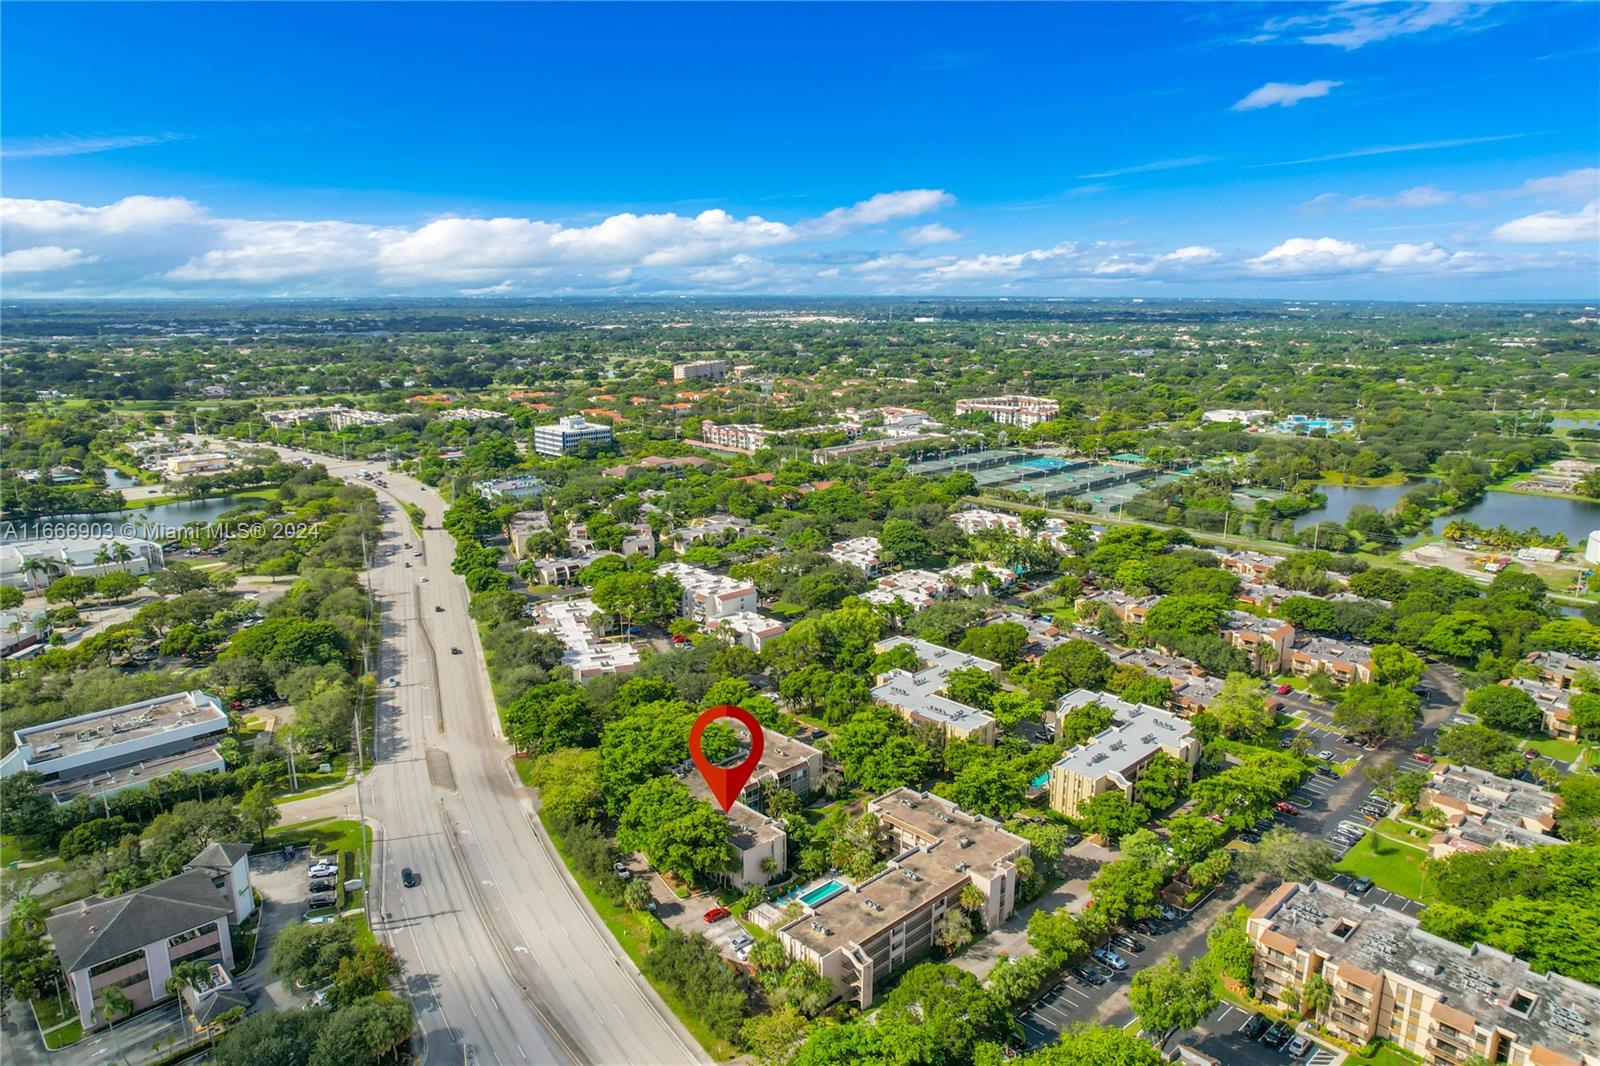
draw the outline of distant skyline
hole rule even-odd
[[[721,295],[1102,296],[1445,300],[1600,299],[1600,8],[1592,4],[1328,4],[927,5],[9,4],[0,7],[0,281],[8,298]]]

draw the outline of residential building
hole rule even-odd
[[[1308,676],[1323,670],[1339,685],[1371,681],[1371,646],[1322,636],[1303,636],[1288,652],[1286,660],[1280,660],[1280,670],[1286,668],[1296,676]]]
[[[1573,719],[1570,707],[1571,689],[1564,689],[1536,680],[1513,678],[1500,683],[1520,689],[1532,697],[1541,710],[1542,716],[1541,729],[1548,735],[1567,740],[1579,740],[1579,730]]]
[[[539,455],[556,456],[581,453],[608,448],[612,441],[612,430],[611,425],[587,422],[580,414],[561,417],[556,424],[536,427],[534,431],[534,448]]]
[[[528,554],[528,546],[532,538],[540,534],[551,532],[552,528],[548,514],[541,510],[520,513],[513,518],[509,527],[509,535],[514,555],[520,558]]]
[[[697,379],[701,380],[720,381],[726,377],[728,368],[726,361],[718,359],[706,359],[673,366],[673,381],[680,382]]]
[[[0,655],[9,655],[38,645],[46,639],[51,629],[46,611],[38,609],[18,608],[13,610],[0,611]]]
[[[842,415],[849,422],[860,425],[867,430],[881,433],[890,438],[917,438],[939,436],[937,432],[945,427],[925,412],[917,409],[889,406],[872,409],[847,408]],[[869,424],[872,419],[879,420],[874,424]]]
[[[674,547],[680,552],[701,542],[717,545],[729,542],[743,536],[750,527],[750,522],[729,514],[715,514],[693,520],[687,525],[673,532],[671,536]]]
[[[1296,631],[1292,625],[1277,619],[1263,618],[1244,611],[1231,611],[1223,623],[1220,632],[1222,637],[1249,657],[1252,667],[1259,668],[1283,663],[1295,639]]]
[[[688,469],[700,469],[710,464],[707,459],[694,456],[664,457],[660,456],[649,456],[602,470],[602,475],[610,478],[625,479],[644,472],[657,471],[667,473]]]
[[[467,407],[455,407],[440,412],[437,417],[438,421],[447,423],[454,422],[478,422],[499,419],[510,419],[510,415],[506,413],[483,408]]]
[[[1244,604],[1270,610],[1276,607],[1288,598],[1305,594],[1269,583],[1247,581],[1240,586],[1235,594],[1235,599]],[[1330,601],[1337,598],[1329,596]],[[1351,597],[1356,600],[1361,597]]]
[[[970,413],[987,414],[994,422],[1022,427],[1031,427],[1052,419],[1060,412],[1059,402],[1053,399],[1033,397],[1024,395],[1004,395],[993,397],[957,400],[954,411],[958,417]]]
[[[576,583],[580,572],[601,557],[617,553],[607,551],[592,551],[559,558],[541,560],[536,564],[540,583],[544,585],[562,586]]]
[[[871,694],[876,701],[892,708],[913,722],[930,722],[939,725],[949,739],[966,739],[992,745],[995,737],[995,722],[988,713],[945,696],[949,675],[956,670],[977,668],[996,676],[1003,671],[998,663],[949,649],[920,639],[897,636],[879,642],[874,648],[880,654],[902,644],[911,646],[921,662],[917,671],[895,669],[879,676]]]
[[[971,508],[952,513],[949,520],[966,534],[971,535],[988,529],[1001,528],[1020,536],[1025,531],[1019,516],[982,508]]]
[[[574,680],[583,681],[603,674],[632,672],[640,663],[639,653],[632,644],[621,641],[603,641],[591,620],[602,613],[592,599],[586,596],[580,598],[545,602],[537,607],[534,616],[538,621],[530,628],[557,636],[566,647],[561,662],[571,670]]]
[[[1559,798],[1537,785],[1507,778],[1473,767],[1438,763],[1420,794],[1419,809],[1438,809],[1445,817],[1445,828],[1430,841],[1430,857],[1439,858],[1459,851],[1482,851],[1493,847],[1516,848],[1563,844],[1553,833]]]
[[[1148,705],[1130,703],[1112,695],[1079,689],[1059,699],[1056,713],[1063,716],[1090,704],[1098,704],[1113,712],[1113,723],[1084,743],[1067,750],[1051,768],[1048,787],[1050,807],[1072,818],[1083,804],[1099,794],[1116,790],[1132,801],[1135,784],[1159,751],[1192,767],[1198,762],[1202,746],[1186,719]]]
[[[1524,961],[1479,943],[1467,948],[1421,930],[1419,918],[1363,901],[1327,884],[1314,882],[1282,884],[1250,914],[1246,929],[1256,951],[1254,986],[1258,997],[1290,1011],[1298,1011],[1302,989],[1312,975],[1319,975],[1331,985],[1331,1001],[1321,1018],[1336,1037],[1359,1047],[1383,1038],[1430,1066],[1456,1066],[1471,1055],[1509,1066],[1597,1066],[1600,1062],[1600,990],[1563,976],[1537,973]]]
[[[889,977],[931,950],[935,925],[951,910],[958,908],[962,889],[973,884],[985,899],[979,917],[984,928],[995,929],[1015,911],[1018,875],[1015,860],[1030,853],[1028,841],[1004,830],[993,820],[970,813],[930,793],[900,788],[868,803],[898,852],[883,871],[852,887],[836,880],[837,891],[809,905],[801,901],[806,913],[778,929],[778,937],[791,957],[807,960],[832,982],[837,994],[863,1008],[870,1006]]]
[[[233,968],[232,931],[252,909],[247,844],[221,844],[208,847],[180,874],[116,897],[93,896],[59,909],[46,919],[46,929],[67,978],[68,992],[84,1029],[94,1028],[101,1016],[100,1001],[107,987],[119,987],[137,1011],[169,997],[165,985],[177,963],[218,960],[224,967]]]
[[[787,628],[784,623],[752,611],[741,611],[716,620],[714,628],[726,631],[739,643],[759,654],[769,642],[783,635]]]
[[[711,446],[744,454],[752,454],[780,439],[789,437],[838,433],[853,439],[861,434],[863,428],[851,423],[826,424],[785,430],[772,430],[758,423],[746,424],[720,424],[710,420],[703,420],[701,427],[701,442]]]
[[[226,768],[218,744],[228,727],[227,714],[217,697],[195,690],[150,699],[17,730],[14,734],[16,746],[0,763],[0,778],[27,771],[43,775],[42,789],[63,804],[78,795],[100,796],[143,785],[172,772],[198,773]]]
[[[1188,659],[1149,648],[1127,649],[1117,648],[1109,654],[1113,664],[1119,666],[1133,666],[1169,681],[1173,688],[1175,705],[1189,713],[1204,710],[1221,691],[1222,679],[1209,676],[1204,668]]]
[[[1272,412],[1268,409],[1215,409],[1203,412],[1202,421],[1213,423],[1231,423],[1243,425],[1252,425],[1270,420]]]
[[[1075,601],[1074,606],[1080,618],[1094,616],[1085,614],[1086,610],[1093,608],[1098,615],[1098,608],[1109,608],[1114,615],[1125,624],[1144,624],[1149,609],[1161,600],[1159,595],[1135,596],[1116,590],[1102,590],[1081,596]]]
[[[833,543],[827,553],[834,561],[854,566],[869,577],[876,575],[879,565],[880,543],[876,537],[863,536]]]
[[[999,595],[1015,583],[1017,577],[1009,568],[997,563],[975,562],[964,562],[948,568],[940,573],[945,581],[970,596],[985,595]]]
[[[399,419],[400,415],[365,411],[349,408],[341,405],[286,409],[264,413],[264,418],[269,424],[279,428],[299,424],[304,420],[325,419],[331,429],[336,431],[353,426],[382,425]]]
[[[875,587],[862,595],[862,599],[873,604],[891,605],[898,600],[915,609],[925,608],[948,594],[950,585],[941,575],[925,570],[913,569],[890,574],[879,578]]]
[[[1265,582],[1272,568],[1285,561],[1285,557],[1250,550],[1214,551],[1221,569],[1240,576],[1247,582]]]
[[[165,481],[176,481],[183,478],[227,471],[240,465],[239,460],[230,453],[219,451],[205,451],[176,454],[155,460],[149,464],[150,468],[161,475]]]
[[[676,577],[683,589],[680,614],[709,628],[721,621],[743,612],[755,612],[759,598],[756,588],[751,584],[680,562],[669,562],[660,566],[656,573]]]
[[[1592,565],[1600,565],[1600,530],[1595,530],[1590,532],[1585,543],[1584,556],[1585,562]]]
[[[1525,660],[1536,668],[1541,678],[1550,685],[1563,690],[1572,688],[1577,674],[1586,670],[1600,677],[1600,659],[1590,659],[1558,651],[1538,651],[1527,655]],[[0,546],[1,553],[5,546]]]
[[[475,481],[471,487],[480,495],[486,497],[504,496],[527,499],[540,496],[544,493],[546,486],[542,480],[532,475],[514,475]]]

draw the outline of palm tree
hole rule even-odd
[[[53,570],[53,566],[50,561],[36,557],[30,557],[21,564],[21,571],[31,579],[35,592],[40,591],[43,583],[42,576],[50,574]]]
[[[126,543],[120,541],[112,545],[111,557],[119,564],[119,569],[127,570],[127,564],[133,560],[135,553]]]
[[[112,560],[113,557],[109,546],[104,541],[99,546],[94,557],[94,562],[97,567],[108,565]]]
[[[12,923],[21,929],[30,931],[42,926],[47,913],[44,907],[35,896],[26,891],[17,896],[12,908]]]
[[[116,1035],[114,1022],[119,1017],[126,1017],[132,1010],[133,1004],[120,987],[113,985],[104,989],[101,995],[100,1008],[117,1046],[119,1056],[126,1062],[127,1058]]]

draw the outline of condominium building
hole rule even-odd
[[[969,536],[988,529],[1003,529],[1014,534],[1022,535],[1024,529],[1019,516],[983,508],[971,508],[951,513],[949,520]]]
[[[1277,619],[1265,618],[1242,611],[1231,611],[1223,623],[1219,634],[1232,645],[1245,653],[1253,667],[1260,668],[1266,665],[1283,663],[1295,639],[1296,631],[1292,625]]]
[[[948,568],[940,573],[947,583],[968,595],[998,595],[1015,583],[1016,576],[1010,569],[997,563],[965,562]]]
[[[1222,679],[1209,676],[1204,668],[1188,659],[1149,648],[1127,649],[1118,648],[1109,654],[1114,665],[1136,667],[1154,676],[1160,677],[1172,684],[1174,704],[1189,713],[1205,709],[1221,691]]]
[[[538,560],[537,569],[540,583],[544,585],[562,586],[576,583],[580,572],[600,558],[617,553],[607,551],[593,551],[557,558]]]
[[[629,642],[603,641],[591,620],[602,613],[593,600],[586,596],[577,599],[545,602],[536,609],[534,630],[555,635],[566,647],[561,662],[569,668],[575,680],[584,681],[603,674],[632,672],[640,662],[638,651]]]
[[[1285,667],[1296,676],[1308,676],[1323,670],[1339,685],[1370,681],[1372,673],[1371,646],[1320,636],[1302,636],[1280,662],[1280,669]]]
[[[891,574],[879,578],[875,587],[863,594],[861,598],[867,602],[888,606],[900,601],[915,609],[922,609],[943,598],[950,590],[950,584],[939,574],[924,570],[914,569]]]
[[[445,410],[439,413],[437,420],[444,423],[457,422],[478,422],[499,419],[510,419],[510,415],[506,413],[489,409],[470,407],[458,407]]]
[[[787,870],[787,832],[783,822],[766,814],[766,786],[786,787],[803,799],[809,795],[822,769],[822,752],[797,740],[763,727],[763,753],[750,779],[725,815],[730,827],[730,842],[735,854],[733,864],[723,873],[733,888],[744,889],[756,884],[767,884],[781,877]],[[709,803],[714,799],[700,774],[690,773],[683,778],[692,795]],[[722,765],[740,765],[747,758],[749,747],[745,745]]]
[[[1526,661],[1532,665],[1547,684],[1560,689],[1571,689],[1578,674],[1586,670],[1600,677],[1600,659],[1591,659],[1557,651],[1540,651],[1527,654]]]
[[[738,642],[758,654],[772,641],[786,633],[786,625],[780,621],[765,616],[753,611],[742,611],[717,619],[712,629],[725,632]]]
[[[612,430],[611,425],[587,422],[581,414],[561,417],[556,424],[536,427],[534,431],[534,447],[538,454],[548,456],[575,454],[609,447],[612,441]]]
[[[1056,714],[1063,716],[1090,704],[1097,704],[1113,712],[1113,724],[1083,743],[1067,750],[1050,769],[1048,792],[1050,807],[1072,818],[1083,804],[1099,794],[1115,790],[1133,800],[1135,784],[1160,751],[1192,767],[1198,762],[1202,746],[1186,719],[1148,705],[1130,703],[1112,695],[1079,689],[1059,699]]]
[[[833,543],[827,553],[834,561],[850,565],[861,571],[869,577],[875,576],[880,564],[881,545],[876,537],[864,536]]]
[[[1073,606],[1080,617],[1091,617],[1085,611],[1092,611],[1097,615],[1100,608],[1107,608],[1124,624],[1144,624],[1149,609],[1161,600],[1160,595],[1135,596],[1116,590],[1101,590],[1078,597]]]
[[[1254,985],[1257,996],[1290,1011],[1299,1010],[1302,990],[1311,976],[1319,975],[1331,985],[1331,1001],[1319,1018],[1339,1039],[1359,1047],[1383,1038],[1421,1059],[1425,1066],[1456,1066],[1471,1055],[1509,1066],[1600,1066],[1600,990],[1563,976],[1535,972],[1525,961],[1478,943],[1468,948],[1422,931],[1418,918],[1362,901],[1326,883],[1284,883],[1252,912],[1246,927],[1255,949]]]
[[[525,499],[542,495],[546,488],[545,482],[533,475],[515,475],[474,481],[472,485],[473,490],[483,497],[503,496]]]
[[[100,1002],[107,988],[118,987],[137,1011],[169,997],[165,986],[175,966],[182,962],[219,960],[227,968],[233,968],[232,930],[254,910],[249,875],[248,844],[213,844],[200,853],[180,874],[116,897],[93,896],[59,909],[46,919],[46,928],[67,979],[67,991],[84,1029],[93,1028],[101,1017]]]
[[[746,424],[720,424],[710,420],[703,420],[701,427],[701,443],[746,454],[751,454],[783,438],[808,435],[841,434],[852,439],[862,434],[862,427],[848,422],[803,427],[784,430],[772,430],[758,423]]]
[[[1573,691],[1569,688],[1563,688],[1538,680],[1512,678],[1500,683],[1518,689],[1528,694],[1540,708],[1542,715],[1541,729],[1548,735],[1568,740],[1578,740],[1579,730],[1572,717],[1570,702]]]
[[[1444,828],[1430,840],[1430,857],[1439,858],[1458,852],[1487,850],[1491,848],[1517,848],[1564,844],[1553,832],[1559,797],[1537,785],[1503,777],[1474,767],[1439,764],[1435,766],[1419,798],[1420,809],[1435,808],[1445,816]]]
[[[1266,580],[1271,570],[1279,564],[1285,561],[1285,557],[1249,550],[1233,550],[1231,551],[1215,551],[1220,568],[1228,572],[1235,574],[1249,582],[1261,582]]]
[[[42,789],[63,804],[79,795],[100,796],[143,785],[172,772],[198,773],[226,768],[218,744],[228,727],[227,715],[219,699],[198,690],[158,697],[22,729],[15,731],[16,746],[0,763],[0,778],[27,771],[43,775]]]
[[[656,573],[676,577],[683,589],[680,614],[709,628],[721,621],[743,612],[755,612],[759,595],[754,585],[680,562],[669,562],[660,566]]]
[[[1018,876],[1015,860],[1030,853],[1028,841],[1004,830],[993,820],[968,812],[932,794],[902,788],[871,801],[867,808],[879,819],[896,852],[883,871],[854,886],[833,880],[831,893],[814,890],[801,899],[804,914],[778,929],[778,937],[792,958],[806,959],[833,983],[837,994],[863,1008],[870,1006],[887,978],[932,949],[935,926],[949,911],[959,908],[962,889],[973,884],[984,898],[978,918],[986,929],[996,928],[1015,911]]]
[[[613,554],[625,557],[637,555],[653,558],[656,551],[654,533],[647,521],[636,521],[627,528]],[[593,539],[586,523],[575,523],[568,527],[566,539],[570,548],[579,554],[598,551],[611,551],[611,549],[600,549]]]
[[[660,456],[648,456],[602,470],[602,476],[617,479],[625,479],[644,472],[657,472],[667,473],[687,469],[700,469],[710,464],[707,459],[693,456],[664,457]]]
[[[673,367],[673,379],[677,382],[697,379],[701,380],[720,381],[726,377],[728,368],[726,360],[708,359],[678,365]]]
[[[1213,423],[1230,423],[1242,425],[1252,425],[1270,420],[1272,413],[1269,409],[1214,409],[1202,412],[1202,421]]]
[[[747,520],[728,514],[716,514],[694,519],[687,525],[674,531],[671,536],[674,547],[681,551],[702,542],[718,545],[740,538],[751,526]]]
[[[1052,419],[1059,413],[1060,405],[1057,400],[1023,395],[1005,395],[993,397],[958,400],[955,406],[955,412],[958,417],[970,413],[988,414],[993,421],[1002,424],[1030,427]]]
[[[919,658],[919,668],[914,671],[895,669],[879,676],[871,694],[876,701],[892,708],[911,721],[937,723],[949,739],[968,739],[991,745],[995,737],[995,722],[988,713],[952,699],[945,694],[950,673],[962,669],[979,669],[998,677],[1002,669],[997,663],[915,638],[896,636],[879,642],[875,647],[880,654],[902,644],[910,646]]]
[[[304,421],[316,419],[326,419],[330,428],[336,431],[354,426],[382,425],[395,421],[400,415],[365,411],[340,405],[287,409],[265,413],[264,417],[269,424],[278,427],[297,425]]]
[[[527,554],[528,546],[532,538],[540,534],[551,532],[552,528],[548,514],[543,511],[529,511],[517,515],[510,521],[509,534],[514,556],[521,557]]]

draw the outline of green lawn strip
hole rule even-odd
[[[43,1039],[46,1047],[52,1051],[62,1049],[75,1043],[82,1039],[83,1032],[80,1020],[74,1020],[69,1024],[43,1034]]]
[[[47,858],[51,852],[40,849],[31,841],[9,834],[0,834],[0,864],[9,864],[13,862],[34,862]]]
[[[592,908],[605,924],[613,936],[682,1023],[715,1059],[724,1060],[734,1058],[738,1051],[710,1031],[701,1021],[686,1010],[677,989],[657,981],[644,972],[644,959],[649,949],[649,923],[659,921],[653,917],[632,912],[613,903],[606,895],[599,893],[585,876],[573,867],[562,839],[541,817],[546,832]]]
[[[1569,763],[1576,761],[1594,746],[1575,741],[1541,735],[1537,737],[1524,740],[1521,746],[1525,749],[1531,749],[1546,757]]]
[[[1371,878],[1374,883],[1387,890],[1420,902],[1427,902],[1429,897],[1424,891],[1423,863],[1427,853],[1422,849],[1389,837],[1379,832],[1369,832],[1335,865],[1337,870]]]
[[[60,1005],[54,995],[46,995],[30,1002],[37,1022],[42,1030],[49,1030],[76,1018],[76,1011],[66,993],[67,989],[63,987]]]
[[[1359,1052],[1349,1057],[1346,1062],[1358,1066],[1417,1066],[1422,1060],[1384,1041],[1371,1048],[1370,1053]]]

